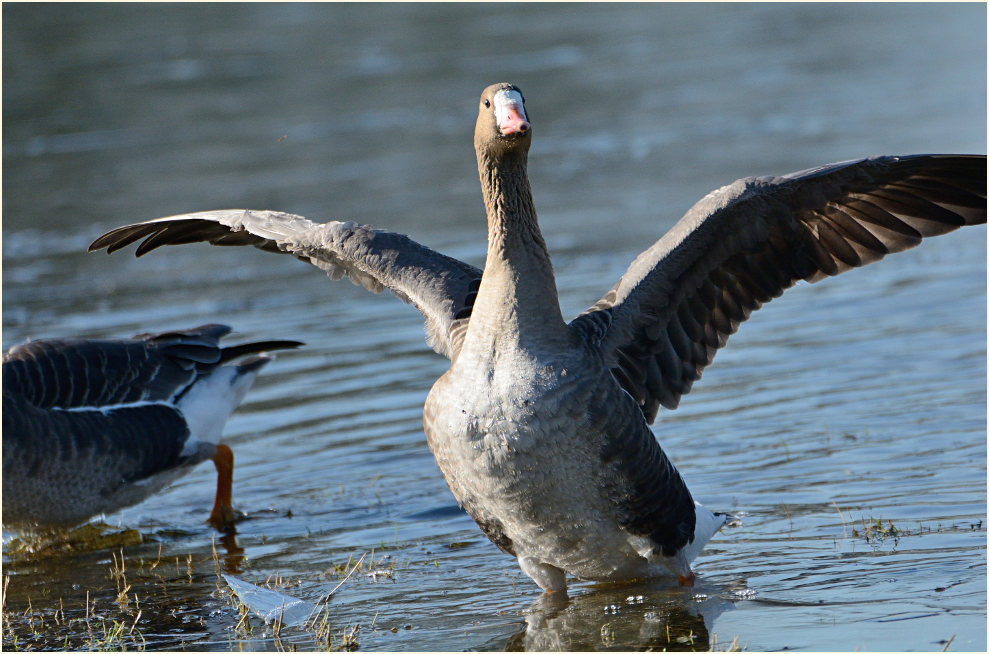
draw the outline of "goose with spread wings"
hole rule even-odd
[[[218,528],[230,527],[237,517],[231,505],[233,462],[232,450],[220,440],[225,423],[271,357],[265,352],[302,345],[295,341],[262,341],[221,348],[219,340],[232,329],[216,323],[190,329],[143,334],[126,339],[55,338],[34,340],[12,347],[2,358],[3,404],[2,505],[4,526],[26,531],[63,530],[98,514],[108,513],[144,500],[204,460],[212,459],[217,470],[217,490],[209,522]]]
[[[433,385],[423,409],[427,442],[455,498],[500,549],[516,557],[522,570],[547,592],[566,590],[566,574],[589,580],[614,581],[673,574],[683,586],[694,583],[691,561],[726,519],[695,502],[678,472],[649,429],[661,406],[672,410],[748,315],[800,280],[819,281],[916,245],[924,238],[986,221],[986,160],[984,155],[883,156],[834,164],[781,176],[740,179],[705,196],[666,234],[634,260],[618,282],[591,307],[568,323],[562,317],[549,253],[538,226],[527,174],[527,156],[533,133],[520,89],[504,82],[483,90],[473,136],[488,225],[488,249],[483,271],[425,247],[403,235],[349,222],[315,223],[300,216],[275,211],[225,210],[180,215],[120,227],[98,238],[89,249],[117,250],[139,240],[138,257],[162,245],[203,242],[219,245],[252,245],[266,251],[287,253],[377,292],[385,288],[416,307],[425,318],[428,345],[451,360],[451,368]]]

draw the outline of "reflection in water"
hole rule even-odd
[[[695,590],[675,589],[660,589],[630,584],[619,589],[596,589],[571,597],[560,594],[542,595],[525,613],[525,628],[510,638],[504,648],[509,651],[589,651],[607,649],[688,651],[709,650],[717,642],[712,642],[709,627],[717,616],[731,606],[731,602]]]
[[[222,571],[227,574],[239,574],[245,558],[244,549],[238,546],[236,539],[236,529],[230,528],[218,539],[224,551]]]
[[[68,530],[57,529],[28,531],[14,535],[8,532],[4,534],[4,552],[5,556],[29,557],[34,559],[58,556],[74,553],[121,548],[142,543],[148,538],[136,529],[112,527],[101,522],[83,524]]]

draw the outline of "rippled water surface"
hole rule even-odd
[[[700,581],[692,594],[660,583],[612,588],[574,582],[569,600],[550,601],[458,510],[424,442],[420,405],[447,362],[425,347],[419,314],[388,295],[374,296],[292,259],[241,248],[175,247],[146,256],[86,254],[89,240],[117,224],[193,210],[244,206],[288,210],[317,220],[348,219],[390,228],[477,265],[483,264],[485,229],[471,141],[477,96],[485,85],[507,79],[522,86],[535,130],[529,166],[542,227],[554,257],[564,314],[575,315],[606,291],[633,258],[705,193],[740,176],[786,172],[877,153],[986,152],[985,5],[189,5],[35,6],[3,5],[3,345],[57,335],[116,336],[223,321],[242,339],[293,338],[308,344],[270,364],[225,430],[237,457],[234,503],[252,517],[223,538],[202,524],[212,500],[214,471],[204,464],[156,497],[104,519],[115,529],[137,528],[145,543],[45,558],[13,555],[5,532],[5,648],[275,649],[359,646],[363,650],[723,648],[827,650],[982,650],[986,644],[986,229],[973,228],[935,239],[865,270],[792,290],[748,321],[678,409],[661,415],[654,430],[699,500],[742,518],[712,541],[695,565]],[[325,632],[243,622],[218,571],[315,601],[338,585],[362,554],[366,559],[329,600]]]

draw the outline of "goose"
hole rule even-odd
[[[235,209],[184,214],[122,226],[97,238],[89,248],[111,253],[139,240],[137,257],[163,245],[203,242],[219,245],[251,245],[266,251],[287,253],[321,268],[335,280],[344,276],[376,293],[386,288],[423,313],[427,344],[452,363],[433,385],[424,404],[423,423],[428,445],[455,499],[497,547],[516,558],[522,571],[547,593],[566,591],[567,577],[606,582],[665,576],[693,586],[692,560],[726,520],[696,502],[649,427],[661,406],[672,410],[735,330],[752,312],[800,280],[819,281],[916,245],[924,238],[986,221],[986,160],[984,155],[882,156],[828,165],[780,176],[744,178],[704,196],[665,235],[635,259],[614,286],[591,307],[567,323],[562,316],[549,253],[538,226],[526,167],[533,132],[519,87],[502,82],[483,90],[473,140],[487,221],[487,253],[483,271],[417,243],[405,235],[348,222],[315,223],[303,217],[278,211]]]
[[[237,516],[231,505],[233,464],[233,450],[219,442],[226,421],[243,399],[262,367],[272,359],[265,351],[301,346],[298,341],[272,340],[221,348],[218,341],[232,330],[228,325],[209,324],[186,330],[140,334],[128,339],[40,339],[13,346],[2,359],[3,401],[2,496],[3,526],[29,532],[64,530],[95,516],[136,504],[175,480],[201,461],[212,458],[217,471],[217,493],[208,521],[217,528],[230,527]]]

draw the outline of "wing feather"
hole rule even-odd
[[[840,163],[782,176],[743,179],[709,194],[688,211],[672,230],[637,258],[612,290],[571,323],[584,335],[592,334],[620,383],[638,402],[647,419],[652,422],[661,406],[673,409],[738,326],[753,312],[800,280],[817,281],[882,259],[886,255],[914,247],[924,238],[946,233],[961,226],[986,223],[986,157],[982,155],[915,155],[903,157],[881,157]]]
[[[111,253],[142,239],[135,255],[141,256],[160,246],[198,242],[235,246],[250,245],[266,251],[287,253],[321,268],[334,280],[346,277],[375,294],[387,288],[404,301],[412,303],[425,317],[427,342],[435,351],[452,359],[459,351],[481,276],[479,269],[430,249],[401,234],[348,222],[316,223],[300,216],[281,212],[232,209],[185,214],[119,227],[97,238],[90,246],[90,251],[106,248]]]

